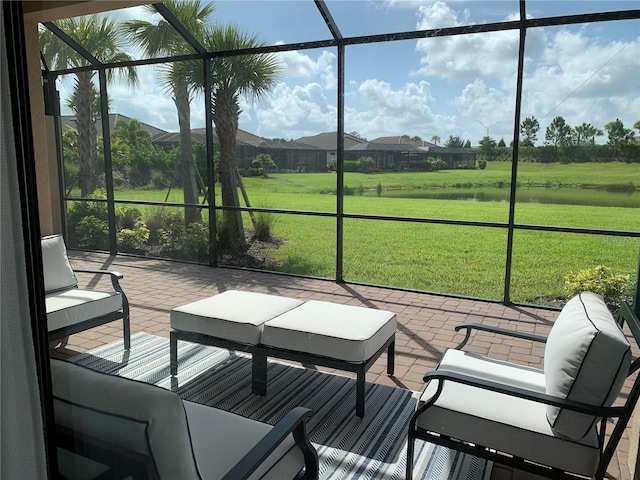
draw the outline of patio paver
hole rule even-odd
[[[228,268],[218,268],[153,259],[69,251],[70,260],[76,268],[105,268],[121,272],[125,276],[120,282],[130,302],[132,333],[143,331],[168,338],[170,329],[170,310],[175,307],[231,289],[244,290],[293,297],[305,300],[320,300],[392,311],[397,317],[395,376],[386,376],[386,354],[382,355],[366,374],[367,381],[419,391],[423,388],[422,376],[428,371],[434,369],[447,348],[455,347],[463,337],[454,331],[455,325],[462,322],[482,323],[544,335],[548,334],[557,312],[539,308],[528,308],[470,299],[464,299],[379,287],[337,283],[332,281]],[[480,332],[467,350],[501,359],[542,367],[543,349],[521,340],[500,338]],[[74,355],[123,338],[121,326],[117,322],[71,336],[65,349],[57,348],[57,355]],[[629,446],[629,427],[609,468],[609,475],[620,480],[632,480],[627,465]],[[497,465],[492,474],[492,480],[527,480],[535,477]],[[82,274],[79,278],[80,285],[100,288],[100,276]],[[334,372],[330,369],[319,368],[323,371]]]

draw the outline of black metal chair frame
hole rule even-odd
[[[123,332],[124,346],[125,350],[130,350],[130,316],[128,299],[119,282],[124,276],[120,273],[115,271],[91,269],[77,269],[73,268],[74,273],[84,273],[105,275],[109,275],[114,290],[120,293],[122,300],[122,310],[114,312],[61,328],[48,332],[49,341],[58,340],[77,333],[99,326],[121,319],[123,320]]]
[[[599,442],[601,449],[600,461],[595,476],[599,480],[604,478],[606,471],[640,396],[640,356],[632,362],[628,378],[635,373],[636,377],[625,401],[622,406],[603,407],[586,404],[485,380],[451,371],[437,369],[424,375],[424,382],[437,381],[437,390],[433,398],[416,410],[410,422],[408,435],[406,479],[412,479],[414,447],[415,440],[419,439],[443,446],[548,478],[559,479],[584,479],[583,476],[537,464],[527,460],[477,444],[471,444],[472,438],[465,441],[441,435],[415,427],[421,413],[434,404],[441,393],[445,382],[455,382],[471,386],[575,411],[601,418],[598,429]],[[455,348],[462,349],[470,339],[473,331],[481,331],[538,342],[546,343],[546,337],[479,324],[467,323],[456,326],[455,331],[466,330],[465,339]],[[638,347],[640,347],[640,321],[628,304],[624,302],[618,313],[617,322],[622,327],[627,325]],[[607,441],[606,427],[609,420],[618,418]]]
[[[271,347],[260,344],[252,345],[228,340],[203,334],[173,329],[170,333],[170,369],[172,377],[177,375],[178,366],[177,355],[177,344],[179,340],[224,348],[229,350],[246,352],[252,354],[252,393],[263,396],[267,394],[267,358],[270,357],[300,362],[300,363],[337,369],[356,373],[356,415],[360,418],[364,417],[365,409],[365,380],[366,372],[383,353],[387,351],[387,374],[391,376],[394,372],[395,342],[395,333],[391,336],[373,356],[364,362],[356,363],[323,356],[290,350]]]
[[[221,480],[244,480],[249,478],[276,449],[286,438],[290,433],[303,454],[305,466],[296,477],[296,480],[318,480],[318,461],[317,452],[309,440],[306,430],[306,422],[311,415],[311,410],[301,407],[295,407],[279,421],[273,427]],[[160,478],[155,464],[150,456],[144,455],[126,450],[120,447],[86,435],[81,435],[67,428],[56,425],[57,445],[65,450],[108,466],[109,470],[104,477],[112,479],[153,480]]]

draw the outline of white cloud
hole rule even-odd
[[[351,106],[345,114],[346,131],[357,131],[365,137],[371,139],[381,136],[409,134],[421,136],[426,139],[440,131],[441,128],[455,128],[455,123],[453,119],[440,113],[434,112],[435,102],[430,92],[430,84],[424,80],[418,83],[407,83],[395,90],[389,83],[374,79],[367,79],[360,84],[357,91],[357,95],[353,95],[353,105],[360,103],[365,106],[358,111]]]
[[[506,72],[515,70],[517,65],[518,47],[518,31],[504,31],[488,33],[460,35],[445,37],[428,38],[419,40],[416,45],[416,49],[422,56],[420,60],[421,68],[415,73],[423,75],[428,75],[457,80],[467,80],[479,77],[500,77]],[[417,27],[421,29],[433,29],[468,24],[469,11],[456,12],[443,2],[436,2],[429,5],[424,5],[419,8],[419,19]]]
[[[298,85],[290,87],[283,83],[279,84],[268,98],[263,100],[254,106],[253,114],[257,121],[257,128],[256,133],[269,138],[273,137],[296,138],[307,135],[330,131],[334,131],[336,127],[336,120],[335,97],[326,98],[324,89],[320,84],[314,82],[304,85]]]
[[[487,134],[487,129],[490,136],[496,138],[504,137],[505,141],[511,138],[513,130],[515,82],[511,95],[499,88],[488,87],[483,80],[479,79],[465,86],[461,93],[452,101],[459,111],[460,117],[465,119],[469,124],[468,135],[476,134],[477,138],[471,136],[472,144]]]
[[[543,128],[556,116],[562,116],[572,126],[586,121],[602,129],[607,122],[620,118],[629,128],[638,117],[639,104],[638,90],[640,86],[640,42],[639,38],[627,43],[616,41],[607,41],[591,36],[586,30],[573,31],[558,29],[551,34],[543,50],[527,70],[524,83],[523,114],[537,116]]]
[[[336,58],[335,54],[324,49],[315,60],[306,54],[294,51],[284,52],[278,55],[278,59],[283,67],[283,76],[286,78],[300,78],[307,79],[319,77],[324,88],[331,89],[336,89],[336,76],[335,72]]]
[[[137,69],[139,83],[138,87],[129,87],[121,82],[115,82],[108,87],[111,111],[136,118],[141,121],[169,131],[178,131],[177,111],[171,94],[165,90],[161,80],[160,73],[157,68],[146,67]]]

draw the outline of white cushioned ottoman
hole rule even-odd
[[[172,309],[170,316],[171,327],[176,330],[184,331],[251,345],[257,345],[261,340],[263,325],[266,321],[301,305],[303,301],[292,298],[246,291],[229,290],[217,295]]]
[[[387,311],[320,301],[309,301],[302,305],[270,320],[264,324],[261,343],[266,346],[291,350],[357,363],[369,360],[396,332],[397,324],[395,313]]]

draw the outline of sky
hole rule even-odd
[[[452,135],[476,145],[486,135],[509,143],[513,137],[518,46],[517,31],[348,46],[345,55],[345,130],[370,140],[383,136],[410,135],[442,144]],[[527,33],[521,119],[534,116],[541,125],[536,144],[542,145],[546,128],[555,116],[562,116],[571,127],[587,122],[604,131],[604,125],[619,118],[628,129],[640,119],[640,20],[530,29]],[[337,49],[321,48],[274,54],[281,68],[273,89],[262,99],[241,98],[240,128],[263,137],[292,139],[337,130]],[[517,19],[519,6],[516,0],[480,1],[372,0],[325,0],[343,37],[347,37],[489,23]],[[234,24],[269,45],[328,39],[332,37],[312,0],[265,1],[216,0],[213,22]],[[178,131],[176,108],[163,86],[157,67],[138,67],[140,85],[134,89],[114,82],[109,88],[110,110],[169,131]],[[637,1],[527,1],[527,16],[533,18],[639,8]],[[155,19],[144,8],[139,7],[110,13],[119,20],[134,18]],[[192,102],[192,128],[204,127],[204,106],[201,96]],[[64,78],[59,87],[63,100],[72,89],[72,78]],[[128,46],[127,51],[136,59],[141,53]],[[606,143],[606,134],[595,141]]]

